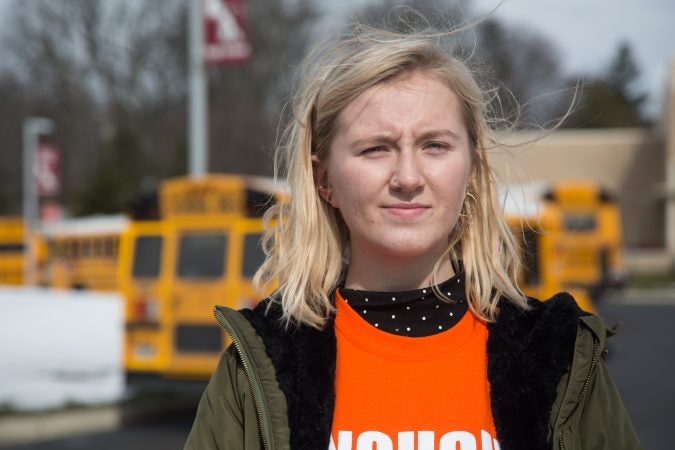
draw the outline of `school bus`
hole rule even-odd
[[[263,231],[262,215],[271,198],[281,199],[281,191],[274,193],[262,179],[223,175],[210,175],[199,178],[178,178],[165,181],[159,188],[159,219],[147,221],[133,221],[122,237],[120,252],[120,285],[126,304],[125,364],[130,383],[149,377],[182,380],[207,379],[214,369],[220,354],[228,343],[228,338],[213,317],[213,305],[220,304],[235,308],[252,307],[265,294],[254,290],[251,279],[265,258],[260,244]]]
[[[18,285],[23,284],[24,258],[24,226],[22,218],[15,216],[9,216],[5,217],[0,217],[0,284],[13,285]]]
[[[95,216],[83,218],[67,219],[45,226],[41,233],[41,238],[47,247],[47,257],[41,269],[41,278],[46,285],[56,288],[114,291],[118,289],[117,277],[118,273],[118,253],[119,237],[128,225],[129,219],[124,215],[114,215],[110,216]]]
[[[626,273],[623,265],[620,217],[618,207],[609,194],[594,183],[590,182],[575,181],[533,186],[526,192],[517,195],[523,195],[525,199],[520,208],[506,208],[507,221],[523,248],[523,268],[520,279],[521,286],[526,294],[541,298],[546,298],[563,289],[573,294],[582,308],[591,312],[595,311],[593,300],[597,300],[608,287],[621,287],[625,279]]]

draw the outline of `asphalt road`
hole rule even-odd
[[[608,364],[632,418],[645,450],[673,450],[673,440],[670,434],[675,423],[675,383],[671,381],[675,370],[675,295],[672,299],[653,297],[645,302],[638,298],[628,299],[611,296],[600,304],[600,314],[611,324],[620,321],[624,323],[618,334],[610,339]],[[4,448],[14,450],[73,450],[77,449],[108,450],[182,450],[195,412],[189,410],[139,424],[126,426],[115,432],[81,436],[49,442],[9,447]]]
[[[182,450],[184,444],[190,429],[194,413],[186,414],[169,415],[161,419],[123,427],[118,431],[79,436],[48,442],[34,443],[1,448],[15,450]]]
[[[609,350],[608,365],[625,403],[645,450],[671,450],[675,448],[671,434],[675,425],[675,345],[675,302],[657,298],[654,304],[642,305],[604,302],[600,304],[600,313],[608,323],[623,322],[623,326],[616,335],[608,341]]]

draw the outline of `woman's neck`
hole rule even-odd
[[[344,288],[372,291],[389,292],[398,292],[423,288],[431,285],[434,267],[440,255],[433,254],[407,259],[370,253],[366,255],[352,249]],[[447,280],[455,274],[449,260],[441,263],[437,276],[439,280]]]

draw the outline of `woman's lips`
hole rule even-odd
[[[398,203],[394,204],[386,205],[383,208],[389,213],[395,216],[407,218],[411,218],[418,217],[424,214],[424,213],[431,208],[427,205],[415,203]]]

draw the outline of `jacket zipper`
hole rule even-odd
[[[597,352],[599,345],[599,340],[594,335],[593,350],[592,359],[590,368],[583,386],[577,398],[577,401],[580,401],[584,394],[587,388],[594,371],[597,364]]]
[[[248,359],[248,355],[242,348],[242,344],[231,329],[233,328],[225,316],[216,309],[214,309],[214,314],[217,320],[223,327],[232,340],[232,342],[240,358],[251,392],[255,407],[257,423],[261,438],[263,450],[272,449],[269,443],[268,435],[262,415],[263,406],[259,398],[258,391],[263,391],[254,378],[250,366]]]
[[[579,402],[583,396],[587,388],[591,378],[595,370],[597,363],[597,356],[599,344],[599,340],[594,335],[593,340],[593,350],[591,364],[587,376],[580,392],[577,398],[577,402]],[[562,431],[559,438],[559,449],[564,450],[565,447],[564,444]]]

